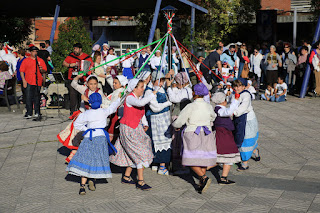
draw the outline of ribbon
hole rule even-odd
[[[117,154],[117,150],[110,141],[109,133],[103,128],[96,128],[92,129],[87,129],[83,134],[84,137],[89,131],[90,135],[89,138],[92,142],[92,132],[96,130],[97,129],[99,129],[103,130],[106,137],[108,143],[108,147],[109,155]]]
[[[194,133],[198,135],[200,134],[201,128],[203,128],[205,135],[207,135],[211,133],[211,132],[208,128],[207,126],[198,126]]]

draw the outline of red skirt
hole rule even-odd
[[[217,154],[232,154],[237,153],[239,152],[236,144],[234,140],[233,132],[223,127],[215,127],[216,131],[216,140]]]

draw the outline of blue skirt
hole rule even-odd
[[[81,176],[91,178],[111,178],[112,176],[109,160],[108,145],[107,140],[105,136],[98,136],[92,138],[92,142],[88,137],[85,137],[81,143],[77,152],[68,165],[66,169],[69,173],[77,176]]]
[[[259,136],[258,123],[256,118],[254,118],[254,119],[246,121],[245,130],[245,136],[240,148],[239,147],[240,154],[242,161],[248,161],[251,157],[253,152],[258,146],[258,140]]]
[[[123,68],[123,72],[122,70],[123,74],[123,76],[127,77],[127,79],[132,79],[134,77],[133,74],[132,69],[130,68]]]

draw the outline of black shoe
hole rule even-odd
[[[32,120],[35,121],[41,121],[42,119],[41,113],[40,115],[38,115]]]
[[[259,154],[259,149],[257,149],[258,155],[254,157],[250,157],[257,162],[261,160],[260,153]]]
[[[208,189],[210,185],[212,180],[210,178],[206,177],[204,178],[202,175],[200,182],[200,186],[198,190],[198,193],[201,194],[206,191],[208,190],[206,189]]]
[[[85,185],[80,185],[79,195],[85,195],[86,193],[85,189]]]
[[[96,185],[94,180],[90,179],[88,182],[88,186],[89,190],[94,191],[96,190]]]
[[[25,114],[23,118],[26,119],[31,119],[33,117],[30,115]]]
[[[132,179],[130,176],[126,176],[124,175],[121,180],[121,183],[126,184],[135,184],[137,183],[133,180]],[[126,179],[124,179],[124,177],[128,178],[128,180]]]
[[[244,171],[249,169],[249,166],[245,167],[242,166],[242,165],[236,170],[239,171]]]
[[[137,185],[136,183],[136,188],[139,189],[144,190],[142,191],[147,191],[151,189],[152,187],[146,184],[146,182],[145,184],[143,180],[138,180]],[[143,185],[139,184],[139,182],[144,184]]]
[[[235,184],[235,182],[231,180],[227,179],[227,177],[221,177],[221,178],[218,184],[229,185]]]

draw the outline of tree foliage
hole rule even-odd
[[[314,21],[317,21],[319,19],[320,15],[320,1],[318,0],[311,0],[311,12],[313,13],[313,17]]]
[[[29,36],[32,32],[33,27],[32,26],[32,19],[28,18],[12,17],[5,17],[5,16],[0,18],[0,41],[3,42],[9,41],[10,45],[17,46],[28,39]]]
[[[85,27],[83,19],[81,17],[71,18],[66,21],[59,26],[58,40],[52,45],[53,49],[52,58],[56,70],[65,73],[67,70],[67,68],[62,66],[62,64],[65,59],[73,50],[73,45],[76,43],[81,43],[83,47],[83,52],[89,54],[91,53],[91,49],[93,42],[90,37],[89,33]]]
[[[201,5],[208,10],[208,14],[197,14],[195,28],[193,46],[200,46],[206,49],[211,49],[217,46],[219,41],[226,41],[229,36],[234,32],[233,39],[236,39],[236,33],[240,25],[241,28],[241,24],[246,24],[253,20],[255,16],[255,12],[261,8],[260,0],[234,0],[230,1],[222,0],[204,0]],[[188,26],[184,29],[189,29],[185,33],[184,43],[191,45],[190,41],[190,26]],[[192,0],[195,2],[193,3],[199,3],[195,0]]]

